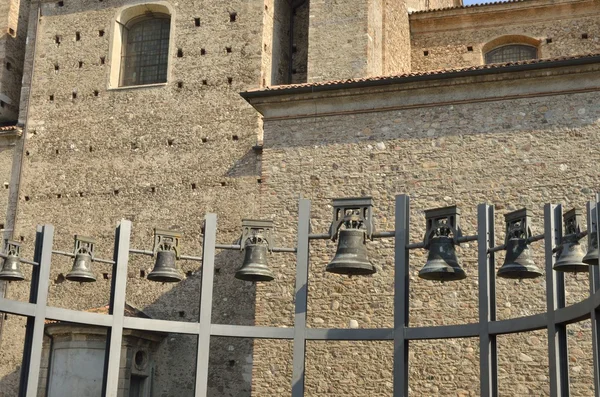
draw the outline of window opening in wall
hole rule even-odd
[[[64,5],[64,1],[58,1],[57,4],[58,7],[63,7]]]
[[[76,32],[75,36],[76,40],[76,41],[80,41],[81,40],[81,36],[80,32]]]
[[[99,37],[103,37],[105,35],[105,31],[103,30],[99,30]]]
[[[583,33],[581,37],[583,39],[588,39],[588,35],[587,33]]]
[[[167,81],[167,75],[170,33],[170,16],[153,12],[151,17],[145,16],[135,19],[127,25],[125,30],[124,47],[122,53],[121,86],[163,83]],[[178,56],[182,56],[182,52],[178,49]]]
[[[78,66],[80,68],[82,68],[84,63],[83,61],[79,61]]]
[[[429,50],[428,52],[427,50],[423,52],[424,57],[425,56],[429,56]]]
[[[232,51],[232,47],[226,47],[226,51],[227,53],[231,53]]]
[[[194,18],[194,22],[196,27],[199,27],[200,25],[200,18]]]
[[[105,57],[100,57],[100,64],[103,65],[105,64]]]
[[[10,62],[6,62],[6,68],[9,72],[12,68],[12,64]]]
[[[473,52],[473,47],[472,46],[468,46],[467,49],[468,52]]]
[[[496,63],[514,62],[532,59],[536,59],[537,57],[538,51],[536,47],[528,45],[515,44],[498,47],[485,54],[485,61],[487,64]]]
[[[553,41],[552,38],[547,38],[546,41],[547,44],[553,43],[551,42]]]

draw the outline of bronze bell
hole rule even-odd
[[[235,278],[240,280],[258,282],[262,281],[266,282],[274,280],[274,274],[268,266],[267,263],[267,256],[268,248],[266,244],[253,242],[247,242],[245,248],[244,247],[245,255],[242,266],[235,274]]]
[[[92,257],[89,253],[85,252],[80,252],[76,254],[73,266],[70,272],[66,275],[66,279],[70,281],[79,282],[95,282],[96,278],[91,269]]]
[[[519,279],[536,278],[543,275],[542,271],[534,264],[528,242],[523,238],[513,238],[508,240],[506,248],[506,255],[504,263],[497,273],[498,277],[513,279]]]
[[[157,252],[155,265],[152,271],[149,273],[147,278],[152,281],[159,282],[180,282],[184,277],[177,267],[176,262],[176,252],[172,250],[159,250]]]
[[[376,273],[376,269],[369,261],[367,257],[367,252],[365,243],[366,235],[365,230],[359,229],[341,229],[338,238],[339,238],[337,251],[332,261],[326,266],[326,271],[333,273],[349,275],[368,275]]]
[[[419,271],[419,277],[427,280],[444,281],[452,281],[461,280],[466,278],[465,272],[458,263],[453,240],[451,237],[443,236],[437,236],[432,238],[429,247],[429,252],[427,261],[424,267]]]
[[[584,272],[589,271],[589,265],[583,262],[584,253],[582,249],[581,244],[577,241],[565,241],[557,254],[557,259],[553,267],[554,271],[571,272]]]
[[[4,260],[3,266],[0,272],[0,280],[9,281],[20,281],[24,280],[24,276],[20,268],[20,261],[18,256],[9,254]]]
[[[598,247],[597,232],[592,232],[589,241],[588,250],[582,261],[584,263],[589,265],[598,266],[599,262],[599,252]]]

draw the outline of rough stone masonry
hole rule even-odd
[[[231,243],[240,237],[241,218],[275,219],[278,245],[294,247],[298,197],[313,199],[313,231],[326,232],[330,218],[330,200],[339,197],[373,195],[378,231],[393,228],[393,197],[400,192],[412,196],[412,241],[422,239],[425,209],[456,204],[462,209],[463,230],[473,233],[477,203],[495,203],[497,240],[502,239],[502,214],[526,206],[534,209],[534,231],[541,232],[543,203],[552,202],[580,208],[600,189],[598,178],[598,63],[560,67],[550,61],[533,72],[504,69],[474,78],[442,73],[439,80],[415,81],[408,73],[482,66],[484,53],[491,45],[525,43],[537,46],[539,59],[598,52],[597,22],[600,6],[593,0],[532,0],[464,8],[454,1],[416,2],[368,0],[285,2],[278,0],[74,0],[52,1],[0,0],[7,9],[20,9],[17,29],[22,45],[14,46],[17,74],[0,74],[0,88],[4,94],[22,80],[19,109],[0,121],[22,125],[25,133],[9,151],[0,146],[0,182],[12,188],[0,197],[7,210],[6,225],[15,223],[11,237],[22,243],[24,257],[32,256],[36,224],[53,223],[56,227],[55,249],[70,250],[74,233],[96,237],[98,257],[111,257],[114,227],[122,217],[134,221],[132,247],[151,249],[153,227],[183,231],[183,253],[196,255],[201,249],[200,225],[205,212],[218,213],[218,242]],[[393,242],[380,240],[368,244],[369,255],[379,272],[372,277],[348,279],[323,272],[336,247],[321,241],[312,246],[308,317],[310,327],[389,327],[392,323]],[[307,351],[307,396],[391,396],[392,345],[388,343],[310,342]],[[242,259],[241,253],[225,252],[218,254],[213,323],[293,326],[294,256],[275,253],[270,259],[277,281],[255,286],[232,278]],[[290,394],[292,342],[214,339],[211,343],[210,396],[281,396]],[[151,86],[119,87],[110,84],[114,74],[117,19],[131,6],[147,3],[171,10],[168,82]],[[411,394],[415,396],[478,396],[478,341],[415,342],[411,358]],[[463,244],[458,252],[469,277],[462,282],[440,284],[416,278],[427,252],[412,252],[411,323],[416,326],[466,323],[477,321],[476,244]],[[157,319],[197,321],[200,279],[197,263],[180,261],[186,279],[177,285],[154,284],[145,278],[153,266],[151,259],[131,257],[126,301]],[[547,334],[539,331],[499,338],[499,384],[502,396],[548,395]],[[152,396],[193,396],[195,339],[173,333],[158,347]],[[92,287],[63,281],[72,263],[57,256],[51,269],[50,305],[82,310],[105,305],[109,300],[110,268],[93,264],[98,280]],[[520,282],[498,281],[498,316],[502,319],[544,312],[544,278]],[[14,315],[5,319],[0,344],[0,397],[16,396],[25,322]],[[569,326],[569,355],[573,396],[591,396],[590,322]],[[266,90],[261,98],[244,100],[239,94],[282,84],[370,78],[362,88],[335,87],[298,94]],[[568,276],[568,303],[578,302],[588,289],[586,276]],[[28,281],[7,286],[8,298],[27,300]],[[378,83],[381,75],[406,75],[407,80]],[[540,264],[543,243],[533,249]]]

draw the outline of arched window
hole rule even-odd
[[[170,32],[170,15],[151,13],[131,20],[124,28],[121,61],[120,86],[128,86],[161,83],[167,82]]]
[[[503,63],[520,61],[534,59],[538,58],[538,49],[535,47],[530,45],[516,44],[511,44],[495,48],[485,54],[485,64],[498,63]]]

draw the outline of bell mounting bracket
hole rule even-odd
[[[423,243],[424,243],[426,249],[428,249],[433,237],[441,236],[452,237],[454,244],[458,246],[458,240],[462,235],[462,231],[459,224],[460,218],[460,209],[456,206],[449,206],[449,207],[427,210],[425,211],[426,223],[426,231]]]
[[[372,240],[375,229],[373,215],[373,209],[374,203],[372,197],[364,197],[360,198],[350,198],[334,199],[332,204],[333,208],[333,217],[329,232],[331,240],[337,241],[338,231],[342,225],[349,229],[360,229],[364,228],[366,231],[366,237]]]
[[[570,210],[563,215],[565,230],[565,236],[573,235],[575,236],[581,232],[581,226],[583,218],[583,214],[581,210],[575,208]]]
[[[168,230],[154,228],[154,244],[153,253],[155,257],[158,251],[174,251],[176,254],[176,258],[179,259],[180,257],[180,240],[182,236],[181,233]]]
[[[19,257],[20,255],[20,250],[21,244],[17,242],[9,240],[5,240],[4,253],[8,256],[12,256]]]
[[[248,243],[259,244],[265,244],[268,248],[269,252],[272,252],[272,248],[274,245],[274,222],[271,220],[262,220],[242,219],[242,234],[240,238],[240,250],[244,249]]]
[[[83,254],[89,254],[93,261],[94,257],[94,250],[96,242],[94,238],[76,235],[74,237],[74,249],[73,251],[74,255]]]
[[[505,245],[507,245],[510,239],[527,239],[532,237],[531,224],[531,213],[529,209],[525,208],[506,214],[505,215],[506,230],[505,241]]]

